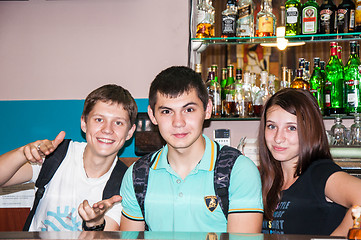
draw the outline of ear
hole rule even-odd
[[[88,128],[86,128],[87,122],[86,124],[85,119],[82,115],[81,120],[81,130],[85,133],[86,133],[86,129]]]
[[[151,121],[154,125],[158,125],[156,118],[154,117],[154,113],[150,106],[148,104],[148,115]]]
[[[133,135],[136,129],[136,125],[134,123],[133,125],[129,130],[127,135],[126,140],[129,140]]]
[[[206,113],[205,115],[205,119],[207,119],[211,118],[212,113],[212,109],[213,105],[211,99],[209,99],[207,105],[205,112]]]

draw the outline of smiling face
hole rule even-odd
[[[282,164],[291,162],[295,164],[298,162],[299,154],[299,141],[297,127],[297,117],[281,108],[280,106],[274,105],[268,109],[266,115],[265,138],[266,144],[273,157]]]
[[[135,125],[131,126],[128,112],[124,109],[122,105],[106,102],[98,101],[90,112],[86,120],[82,116],[81,121],[81,129],[86,134],[87,146],[84,155],[86,157],[111,159],[111,162],[127,140],[131,138],[135,129]]]
[[[202,137],[203,121],[211,117],[211,110],[212,106],[210,102],[209,102],[205,111],[202,101],[199,99],[196,90],[192,89],[188,92],[186,92],[177,97],[172,98],[168,96],[163,95],[158,92],[157,95],[157,100],[155,104],[154,113],[150,107],[148,107],[148,113],[153,124],[158,125],[160,133],[167,143],[170,150],[172,149],[182,151],[190,148],[191,147],[199,147],[199,144],[203,144]]]

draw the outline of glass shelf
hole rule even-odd
[[[241,118],[237,117],[222,117],[218,118],[210,118],[209,121],[259,121],[260,119],[261,118],[257,117]],[[323,119],[326,120],[331,120],[335,119],[335,116],[323,116]],[[354,116],[342,115],[342,119],[354,119]]]
[[[301,41],[306,42],[321,42],[340,41],[361,40],[361,32],[353,32],[355,33],[323,34],[307,35],[285,36],[286,40],[287,38],[289,42],[297,42]],[[225,45],[228,44],[244,44],[267,43],[276,43],[277,37],[273,36],[271,37],[233,37],[223,38],[219,37],[209,38],[191,38],[191,42],[200,42],[208,45],[215,44]]]

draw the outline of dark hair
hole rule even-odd
[[[313,95],[308,91],[297,89],[287,88],[281,90],[272,96],[266,103],[263,110],[260,123],[258,139],[259,148],[260,168],[261,177],[265,218],[270,220],[275,209],[281,197],[281,189],[283,185],[283,174],[280,162],[274,159],[267,147],[265,139],[265,130],[267,118],[267,110],[273,106],[277,105],[286,111],[297,116],[297,129],[299,141],[299,155],[298,163],[294,175],[299,176],[307,169],[312,162],[321,159],[332,159],[322,116],[317,102]]]
[[[120,86],[113,84],[107,84],[109,85],[104,85],[92,91],[86,98],[84,103],[84,107],[82,115],[86,123],[89,114],[92,110],[97,102],[100,101],[108,103],[117,104],[121,104],[126,111],[128,112],[129,118],[131,125],[135,123],[137,115],[137,111],[138,111],[136,103],[134,99],[129,92],[129,91]]]
[[[206,109],[209,97],[208,92],[204,83],[200,75],[190,68],[183,66],[173,66],[164,70],[157,75],[151,84],[149,92],[149,105],[154,112],[154,108],[157,101],[157,94],[158,92],[163,95],[175,98],[186,92],[188,92],[195,88],[198,96],[202,102],[204,109]]]

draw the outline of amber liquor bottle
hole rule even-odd
[[[275,35],[276,23],[276,18],[274,14],[272,12],[272,1],[270,0],[262,0],[261,8],[256,17],[256,36],[258,37],[273,36]]]
[[[310,89],[310,84],[306,81],[305,81],[303,77],[303,73],[304,69],[300,68],[301,69],[297,69],[297,72],[296,77],[292,82],[290,87],[293,88],[307,90],[309,91]]]

